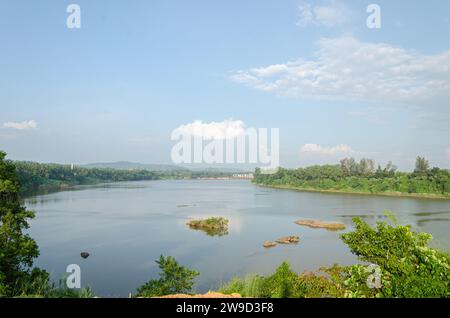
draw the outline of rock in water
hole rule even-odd
[[[308,226],[314,228],[323,228],[325,229],[334,231],[343,230],[346,228],[346,225],[342,223],[335,222],[331,223],[324,222],[317,220],[299,220],[294,222],[299,225],[301,225]]]
[[[80,256],[85,259],[89,257],[91,255],[87,252],[82,252],[81,251]]]
[[[279,239],[275,241],[280,244],[285,244],[298,243],[299,241],[299,236],[287,236],[285,237],[279,238]]]
[[[266,248],[269,248],[273,247],[277,245],[277,243],[269,241],[267,241],[262,245]]]

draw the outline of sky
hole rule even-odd
[[[314,164],[337,163],[344,157],[372,158],[381,165],[391,161],[402,170],[412,170],[417,155],[426,156],[432,166],[450,168],[450,2],[445,0],[416,1],[398,0],[325,0],[321,1],[275,0],[235,0],[219,1],[197,0],[108,1],[100,0],[44,0],[38,1],[0,0],[0,147],[11,159],[80,164],[93,162],[128,161],[147,163],[172,163],[171,150],[175,143],[170,137],[174,130],[187,128],[214,138],[214,134],[230,128],[234,131],[250,128],[279,128],[280,165],[288,167],[299,167]],[[366,21],[370,14],[366,8],[371,4],[377,4],[380,10],[380,28],[369,28]],[[72,3],[80,7],[80,28],[68,28],[67,20],[71,13],[65,10]]]

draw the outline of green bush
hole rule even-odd
[[[407,226],[396,225],[392,226],[384,222],[378,222],[375,229],[358,218],[354,218],[355,230],[342,235],[342,239],[359,258],[363,261],[378,265],[380,270],[382,287],[378,289],[374,288],[367,290],[366,284],[363,283],[370,273],[360,265],[356,265],[348,269],[347,286],[351,296],[405,297],[450,297],[450,256],[429,247],[428,244],[432,237],[426,233],[415,233]]]
[[[156,262],[161,270],[159,279],[152,279],[137,289],[138,292],[137,297],[150,297],[161,296],[180,293],[190,293],[194,284],[194,278],[200,274],[197,271],[189,269],[178,264],[174,258],[170,256],[166,258],[162,254]]]
[[[327,298],[331,297],[336,298],[345,296],[345,290],[342,283],[342,275],[345,268],[337,265],[332,266],[334,267],[320,269],[324,273],[317,273],[307,272],[300,274],[296,281],[295,290],[298,297],[307,298]]]
[[[234,278],[228,283],[221,287],[220,292],[227,294],[237,293],[244,297],[278,298],[331,297],[344,297],[344,290],[340,285],[335,282],[334,276],[342,274],[343,267],[334,266],[328,269],[322,269],[327,276],[319,275],[315,273],[303,273],[299,275],[292,271],[288,263],[284,261],[271,276],[265,277],[257,275],[248,276],[244,279]]]
[[[266,278],[263,283],[263,296],[273,298],[290,298],[298,296],[295,289],[296,280],[298,279],[298,275],[292,271],[288,263],[285,261],[278,267],[274,274]]]

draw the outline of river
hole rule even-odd
[[[40,247],[41,254],[34,264],[49,271],[56,282],[63,277],[69,264],[78,264],[81,269],[82,286],[91,286],[95,294],[104,297],[127,296],[148,280],[157,277],[158,268],[154,261],[162,254],[174,256],[181,264],[197,270],[201,273],[197,279],[196,292],[214,290],[234,276],[252,273],[269,274],[283,261],[288,260],[295,271],[313,270],[336,263],[345,265],[354,263],[358,260],[339,239],[339,232],[308,228],[293,224],[297,219],[314,219],[344,222],[351,231],[352,217],[358,216],[373,224],[378,220],[387,220],[384,210],[390,210],[402,224],[409,224],[415,229],[433,234],[433,246],[448,249],[450,244],[450,201],[438,200],[357,195],[316,193],[258,187],[245,180],[165,180],[161,181],[126,182],[76,187],[71,190],[30,197],[25,200],[26,207],[36,211],[36,216],[29,231]],[[203,232],[189,229],[185,224],[189,218],[205,218],[212,216],[223,216],[230,220],[228,235],[217,237],[208,236]],[[265,240],[274,240],[285,235],[300,235],[300,243],[293,245],[280,245],[267,250],[262,246]],[[90,256],[86,260],[79,257],[82,251],[90,252]]]

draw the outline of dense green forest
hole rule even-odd
[[[193,171],[183,168],[176,170],[169,170],[151,171],[147,169],[88,168],[84,167],[60,164],[48,163],[41,163],[25,161],[11,161],[16,168],[17,173],[21,186],[21,193],[27,193],[42,189],[57,189],[70,186],[121,181],[136,181],[149,180],[172,179],[218,178],[231,176],[233,172],[210,171],[212,170],[198,171]]]
[[[18,177],[22,188],[22,192],[27,192],[35,190],[43,187],[54,188],[73,185],[88,184],[103,182],[126,181],[149,180],[159,179],[161,177],[155,172],[144,170],[119,170],[108,168],[85,168],[68,165],[56,164],[46,164],[31,162],[16,161],[12,163],[15,165]]]
[[[289,169],[279,168],[274,174],[263,174],[260,169],[256,169],[253,182],[259,185],[293,188],[308,190],[367,193],[372,194],[411,195],[450,198],[450,171],[445,169],[430,168],[427,160],[417,156],[415,169],[412,173],[398,171],[391,162],[384,167],[378,166],[377,170],[372,159],[362,159],[357,163],[352,157],[341,160],[340,164],[332,165],[319,165],[295,169]]]

